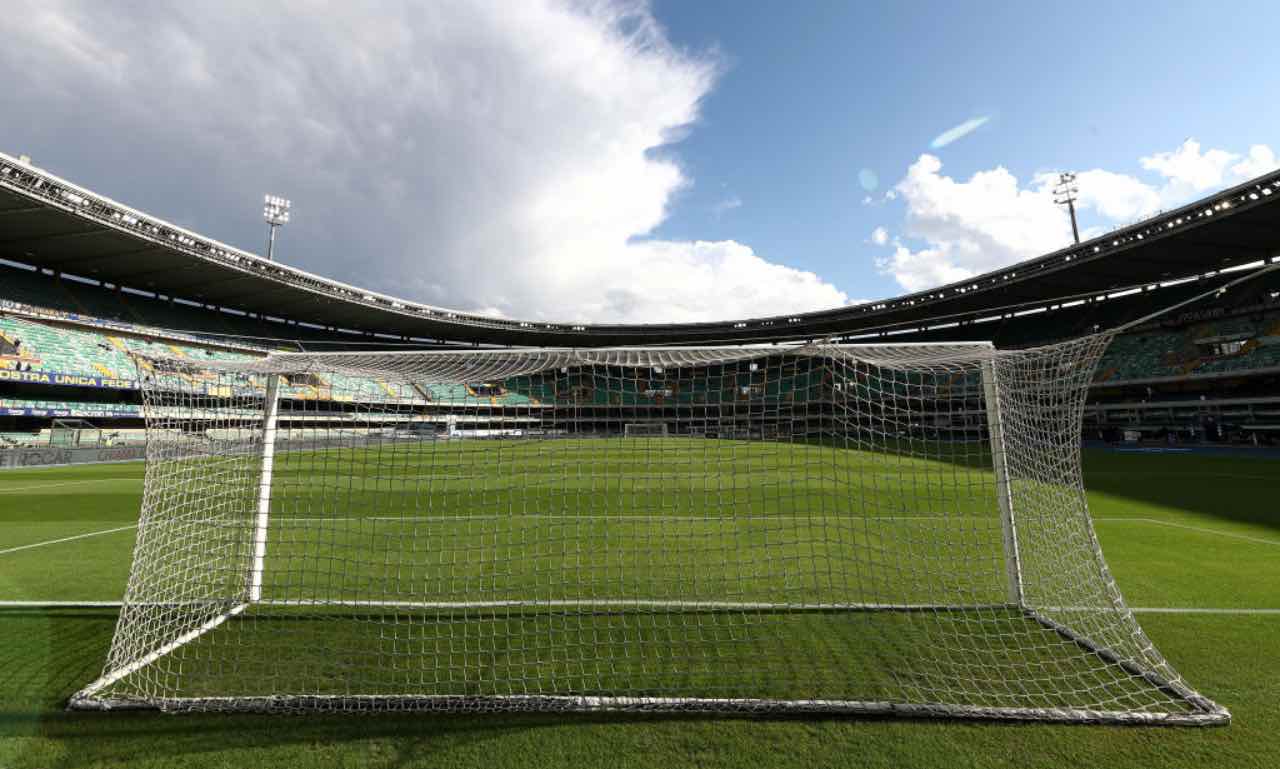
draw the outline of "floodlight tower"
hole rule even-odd
[[[274,244],[276,228],[289,222],[291,201],[277,196],[265,195],[264,200],[264,219],[269,225],[269,236],[267,257],[268,261],[273,261]]]
[[[1055,204],[1066,205],[1069,209],[1075,244],[1079,244],[1080,240],[1074,203],[1077,199],[1079,188],[1076,182],[1076,174],[1072,172],[1064,172],[1060,174],[1058,185],[1054,188]]]

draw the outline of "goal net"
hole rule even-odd
[[[452,710],[806,712],[1193,724],[1226,722],[1229,713],[1186,684],[1143,633],[1108,572],[1089,517],[1079,463],[1084,398],[1106,335],[1051,346],[1015,352],[974,344],[283,354],[247,361],[140,360],[149,435],[146,480],[133,566],[104,673],[72,698],[74,708],[156,707],[171,710]],[[631,440],[661,434],[698,440]]]
[[[51,424],[49,436],[49,445],[64,448],[96,448],[102,443],[102,432],[91,423],[82,419],[54,419]]]
[[[664,437],[668,435],[667,426],[665,422],[641,422],[639,423],[628,423],[624,425],[624,435],[627,437]]]

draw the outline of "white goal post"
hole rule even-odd
[[[49,445],[66,448],[95,448],[102,445],[102,431],[94,425],[86,420],[80,419],[54,419],[50,426]]]
[[[643,711],[860,714],[1168,724],[1225,724],[1229,712],[1190,687],[1147,639],[1108,571],[1090,519],[1081,472],[1081,421],[1087,389],[1110,336],[1100,335],[1040,348],[1006,352],[978,343],[398,352],[283,353],[241,362],[139,359],[149,437],[145,488],[133,565],[104,674],[71,698],[74,708],[257,711]]]
[[[640,422],[638,423],[626,423],[624,426],[624,437],[665,437],[668,435],[667,424],[664,422]]]

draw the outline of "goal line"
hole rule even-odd
[[[1280,607],[1188,607],[1134,606],[1127,609],[1135,614],[1211,615],[1280,615]],[[119,609],[125,604],[120,600],[48,600],[32,599],[28,600],[0,599],[0,609],[10,608],[25,609],[96,608]],[[832,607],[810,607],[816,611],[839,610],[862,610],[911,611],[911,606],[885,606],[846,604]],[[788,605],[762,602],[744,602],[740,604],[728,603],[730,608],[781,608]],[[1116,609],[1093,607],[1078,606],[1074,607],[1052,607],[1059,611],[1113,613]],[[928,611],[953,611],[969,609],[973,607],[921,605],[913,610]],[[371,602],[370,606],[392,608],[405,608],[402,602]],[[453,608],[482,608],[488,605],[454,602]],[[334,601],[315,605],[352,606],[351,602]],[[423,602],[420,608],[449,608],[437,603]],[[1007,604],[990,604],[987,609],[1008,609],[1015,608]],[[575,607],[591,603],[591,601],[573,603]],[[713,602],[724,606],[728,602]],[[268,602],[267,606],[282,605]],[[159,606],[176,604],[153,604]]]

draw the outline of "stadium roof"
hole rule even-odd
[[[1205,276],[1280,255],[1280,172],[1276,172],[1086,242],[947,286],[876,302],[809,313],[703,323],[618,325],[537,322],[494,318],[426,305],[352,286],[262,258],[133,209],[39,169],[26,161],[0,153],[0,258],[209,305],[343,329],[413,338],[504,345],[592,346],[790,340],[866,334],[870,332],[917,327],[929,320],[963,321],[1060,302],[1068,297],[1086,297],[1193,276]]]

